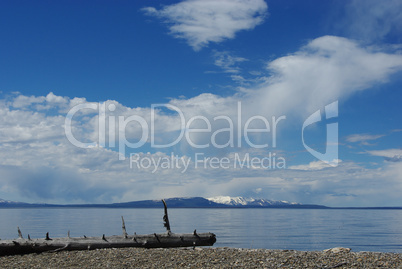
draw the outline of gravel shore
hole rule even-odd
[[[402,253],[356,252],[342,251],[338,253],[334,251],[306,251],[251,249],[219,248],[205,248],[155,249],[125,248],[123,249],[105,249],[85,251],[68,251],[53,253],[32,254],[0,257],[0,268],[235,268],[351,268],[402,268]]]

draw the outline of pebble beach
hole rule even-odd
[[[83,251],[65,251],[54,253],[31,254],[0,257],[0,268],[402,268],[402,253],[358,252],[340,250],[312,251],[249,249],[225,248],[198,248],[158,249],[126,248],[118,249],[103,249]]]

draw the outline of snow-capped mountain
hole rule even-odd
[[[0,204],[12,204],[16,202],[6,200],[0,199]]]
[[[24,203],[18,202],[6,200],[0,198],[0,205],[3,206],[10,206],[15,205],[26,204]]]
[[[274,201],[266,199],[262,199],[248,198],[240,197],[220,196],[215,196],[217,197],[205,198],[210,201],[218,204],[222,204],[230,206],[254,206],[258,207],[259,206],[263,207],[270,206],[275,206],[296,205],[300,205],[302,204],[292,202],[284,201]]]

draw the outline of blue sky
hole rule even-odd
[[[190,0],[176,1],[1,1],[0,6],[0,161],[0,198],[30,202],[85,203],[119,202],[180,196],[246,196],[334,206],[400,206],[402,186],[401,132],[402,6],[401,1],[337,1]]]

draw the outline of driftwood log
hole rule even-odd
[[[138,235],[134,233],[134,235],[128,235],[126,229],[123,216],[122,219],[122,235],[107,236],[103,235],[100,237],[87,237],[73,238],[69,236],[69,231],[67,237],[63,238],[50,238],[49,233],[46,234],[45,238],[37,239],[31,239],[29,235],[27,239],[23,238],[19,227],[18,232],[19,238],[11,240],[0,240],[0,256],[20,254],[48,252],[54,252],[66,250],[85,250],[107,248],[120,248],[131,247],[154,248],[192,247],[199,246],[212,246],[216,241],[216,236],[212,233],[197,233],[195,229],[193,233],[185,234],[176,234],[171,232],[167,211],[166,202],[162,200],[164,205],[165,213],[163,219],[167,232],[162,234],[156,234]]]

